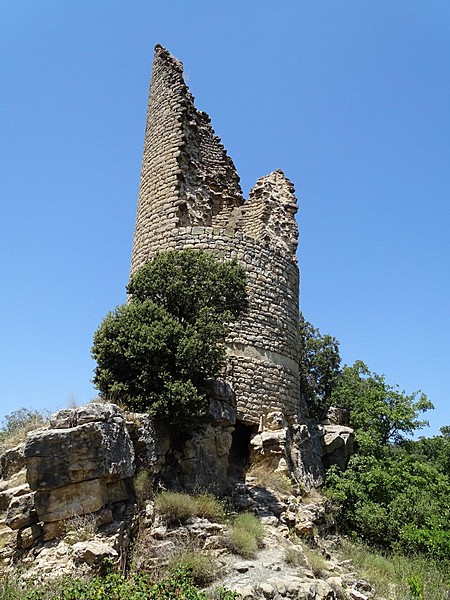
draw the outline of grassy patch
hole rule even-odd
[[[206,492],[204,492],[195,497],[196,507],[196,515],[214,521],[222,522],[225,518],[225,511],[224,504],[213,495]]]
[[[351,559],[363,577],[367,579],[375,588],[378,595],[399,600],[421,599],[420,590],[423,589],[423,598],[429,600],[442,600],[450,586],[450,563],[437,562],[424,557],[416,556],[407,557],[400,555],[384,556],[363,546],[344,541],[342,545],[342,552],[344,558]]]
[[[264,529],[259,519],[253,513],[240,513],[234,520],[231,526],[231,530],[229,536],[230,549],[234,552],[246,558],[251,558],[255,556],[260,546],[264,536]]]
[[[261,487],[280,493],[289,494],[293,494],[293,487],[291,479],[286,474],[272,470],[268,465],[262,462],[251,466],[247,472],[247,475],[255,480],[255,483]]]
[[[155,510],[165,523],[169,525],[173,525],[185,522],[188,519],[195,516],[202,517],[215,521],[223,521],[225,517],[225,511],[223,503],[211,494],[207,493],[202,493],[195,497],[185,493],[167,491],[160,494],[155,498]]]
[[[155,498],[155,510],[165,523],[172,525],[185,522],[188,519],[196,515],[196,503],[194,498],[187,494],[175,492],[163,492]]]
[[[196,585],[206,585],[213,581],[218,575],[217,565],[210,555],[201,552],[197,549],[186,549],[172,556],[169,562],[169,569],[171,572],[175,572],[181,568],[185,568]]]
[[[235,519],[233,525],[234,529],[242,529],[247,531],[253,535],[259,545],[261,543],[264,536],[264,528],[260,520],[255,515],[251,513],[246,512],[238,515]]]
[[[230,535],[230,546],[232,551],[245,558],[253,558],[257,554],[258,548],[258,543],[256,539],[252,534],[252,533],[241,528],[232,528]]]
[[[323,577],[328,569],[328,563],[319,550],[313,549],[303,545],[303,551],[310,566],[312,571],[316,577]]]

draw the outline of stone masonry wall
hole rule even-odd
[[[298,305],[299,275],[296,256],[298,233],[295,217],[297,206],[293,184],[278,170],[260,179],[252,190],[248,201],[244,202],[234,164],[211,127],[209,117],[195,108],[193,98],[183,80],[182,64],[160,46],[156,46],[150,89],[140,188],[131,269],[131,273],[158,252],[169,249],[197,248],[209,250],[222,258],[235,258],[246,268],[250,306],[248,313],[232,330],[228,340],[229,362],[226,373],[236,393],[238,418],[249,423],[259,423],[262,416],[275,410],[288,415],[299,415],[302,411],[300,400],[298,358]]]

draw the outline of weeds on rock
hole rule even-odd
[[[291,479],[284,473],[272,470],[269,466],[263,463],[252,464],[247,472],[247,476],[253,478],[258,486],[269,489],[275,492],[287,494],[293,494],[293,487]]]
[[[231,527],[231,531],[229,537],[230,549],[234,552],[246,558],[251,558],[255,556],[262,541],[264,536],[264,529],[259,519],[253,513],[242,513],[234,519]]]
[[[203,492],[195,497],[196,507],[196,514],[197,516],[221,522],[225,519],[225,508],[223,503],[212,494],[207,492]]]
[[[134,478],[133,481],[134,489],[136,498],[139,506],[142,506],[145,502],[145,501],[150,499],[152,495],[152,478],[149,472],[145,469],[141,469]]]
[[[322,577],[326,573],[328,564],[326,560],[320,552],[319,550],[314,549],[304,546],[303,549],[304,553],[313,573],[317,577]]]
[[[167,491],[160,494],[155,498],[155,510],[164,522],[168,525],[183,523],[188,519],[196,515],[197,504],[194,498],[188,494],[175,492],[171,492]]]
[[[211,494],[204,492],[195,497],[185,493],[173,492],[166,491],[155,497],[155,509],[157,513],[167,525],[173,525],[183,523],[188,519],[196,516],[218,521],[223,521],[225,517],[225,509],[223,503],[216,498]]]
[[[64,532],[67,536],[65,541],[71,544],[74,544],[78,542],[91,540],[96,534],[98,527],[98,520],[96,516],[92,514],[87,514],[83,515],[76,515],[67,519],[64,523]]]

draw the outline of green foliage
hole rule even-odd
[[[231,550],[245,558],[251,558],[255,556],[262,542],[264,535],[264,528],[260,520],[253,513],[240,513],[234,520],[232,524],[229,540]]]
[[[420,575],[414,574],[408,578],[408,582],[411,600],[424,600],[424,594],[422,578],[421,579]]]
[[[332,396],[332,405],[349,409],[350,419],[350,424],[357,432],[357,441],[364,446],[366,452],[375,453],[386,444],[391,443],[397,444],[404,440],[404,434],[410,434],[427,425],[427,421],[418,419],[419,414],[433,408],[432,404],[423,393],[416,399],[419,392],[408,395],[403,391],[399,391],[398,386],[393,387],[386,383],[384,376],[372,373],[362,361],[356,361],[352,367],[345,366],[334,390]]]
[[[241,594],[235,591],[229,590],[221,586],[219,586],[214,589],[212,600],[238,600],[242,598]]]
[[[128,293],[133,295],[133,301],[151,300],[163,308],[181,323],[195,324],[199,316],[205,308],[210,308],[227,320],[236,320],[249,305],[245,289],[245,273],[236,261],[221,262],[207,252],[198,250],[185,250],[183,251],[169,251],[161,253],[153,260],[148,262],[134,274],[127,288]]]
[[[242,528],[233,528],[230,535],[230,547],[233,552],[245,558],[253,558],[257,554],[258,548],[258,544],[256,538],[252,534],[252,533]]]
[[[211,520],[222,521],[225,516],[225,511],[223,503],[211,494],[203,492],[196,496],[192,496],[186,493],[166,491],[159,494],[155,499],[155,510],[167,524],[179,524],[194,516],[203,517]]]
[[[4,579],[0,581],[0,588],[3,600],[165,600],[206,600],[206,594],[198,590],[194,582],[192,568],[186,564],[174,568],[169,575],[156,581],[152,579],[146,574],[135,574],[128,578],[111,570],[103,577],[97,576],[90,579],[62,579],[44,584],[35,584],[28,582],[25,590],[19,583]],[[214,598],[218,600],[237,600],[240,595],[224,588],[218,588]]]
[[[341,359],[339,352],[339,343],[337,339],[329,335],[323,335],[315,328],[300,314],[299,328],[300,332],[300,357],[299,362],[300,366],[301,386],[302,394],[306,401],[311,415],[317,418],[321,418],[322,414],[330,405],[330,398],[339,376]]]
[[[421,598],[428,600],[445,600],[450,583],[449,578],[449,562],[436,561],[427,556],[415,555],[407,556],[396,553],[389,555],[381,554],[361,544],[356,544],[343,539],[341,550],[343,558],[351,560],[362,577],[370,582],[376,588],[376,597],[380,597],[399,600],[417,600]],[[417,595],[423,592],[423,596]]]
[[[206,396],[207,380],[218,376],[225,359],[225,339],[229,323],[237,319],[248,306],[244,270],[235,261],[221,262],[204,251],[185,250],[161,253],[138,270],[131,279],[127,289],[132,298],[129,303],[118,307],[104,319],[94,336],[92,354],[97,363],[93,380],[101,395],[121,401],[133,409],[145,411],[181,429],[192,431],[206,421],[208,406]]]
[[[424,426],[427,422],[418,418],[419,414],[433,407],[425,395],[416,393],[409,395],[387,384],[384,377],[370,372],[364,363],[358,361],[351,367],[345,367],[332,395],[333,404],[349,409],[350,423],[356,431],[357,452],[350,460],[347,470],[342,474],[335,466],[329,470],[327,476],[328,493],[340,508],[337,519],[341,529],[361,539],[372,546],[391,551],[397,550],[408,553],[420,553],[441,560],[450,558],[450,481],[448,475],[450,452],[450,439],[444,436],[416,441],[406,440],[405,436]]]
[[[264,528],[260,520],[257,516],[252,513],[245,512],[238,515],[235,519],[233,525],[235,529],[243,529],[247,531],[253,535],[259,545],[262,541],[264,536]]]

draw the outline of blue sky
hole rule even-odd
[[[450,3],[446,0],[349,0],[221,1],[81,0],[17,0],[2,4],[0,84],[0,192],[2,215],[0,222],[1,300],[0,418],[20,407],[57,409],[74,400],[81,404],[96,396],[90,382],[94,365],[90,355],[93,332],[107,312],[124,301],[132,243],[153,45],[160,42],[184,63],[187,80],[199,108],[209,113],[215,129],[236,164],[246,194],[259,177],[279,167],[294,182],[299,200],[301,307],[308,321],[340,339],[342,359],[349,364],[357,359],[409,392],[422,389],[437,407],[429,416],[432,427],[424,432],[430,436],[450,420],[447,397],[450,389],[449,252],[450,208]]]

